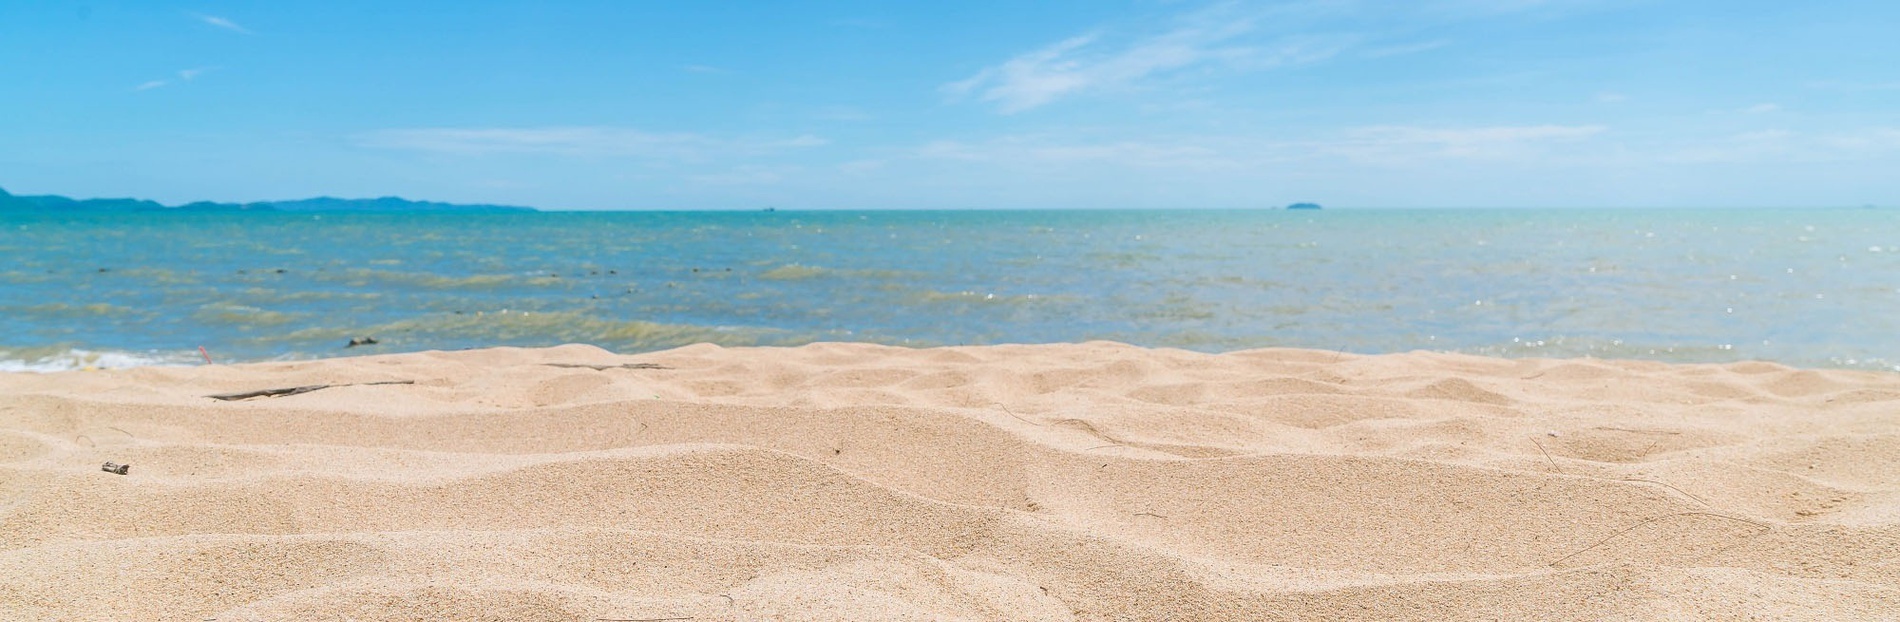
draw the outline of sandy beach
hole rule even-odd
[[[1210,354],[1097,343],[908,349],[854,343],[766,349],[696,346],[634,356],[587,346],[430,352],[295,362],[0,375],[0,620],[1491,620],[1900,619],[1900,373],[1799,370],[1769,363],[1690,365],[1581,359],[1512,360],[1429,353],[1366,356],[1289,348]],[[206,395],[332,384],[299,394],[226,401]],[[125,476],[101,471],[105,461],[132,465]]]

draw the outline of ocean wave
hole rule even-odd
[[[201,355],[195,351],[169,352],[154,351],[140,352],[101,350],[48,346],[27,348],[0,348],[0,372],[34,372],[45,373],[80,370],[111,369],[152,366],[175,366],[192,364],[201,360]]]
[[[431,348],[463,346],[586,343],[623,351],[644,351],[701,343],[712,343],[728,346],[773,345],[806,343],[820,339],[822,335],[761,327],[678,324],[604,318],[573,311],[539,312],[505,310],[494,312],[432,314],[367,326],[321,326],[247,340],[249,344],[293,344],[299,346],[314,344],[341,344],[353,337],[374,336],[393,351],[412,349],[411,343]]]

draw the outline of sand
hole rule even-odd
[[[585,346],[416,353],[301,362],[0,375],[0,620],[1453,620],[1900,619],[1900,374],[1798,370],[1771,364],[1688,365],[1596,360],[1511,360],[1428,353],[1368,356],[1276,348],[1216,355],[1093,343],[913,349],[842,343],[789,348],[690,347],[628,357]],[[204,395],[290,386],[383,382],[236,402]],[[127,476],[100,471],[105,460],[132,464]]]

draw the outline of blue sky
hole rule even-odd
[[[1334,207],[1782,206],[1900,204],[1900,2],[1480,0],[1241,2],[430,2],[0,2],[0,186],[18,194],[148,197],[169,203],[383,195],[571,209],[1262,207],[1312,200]]]

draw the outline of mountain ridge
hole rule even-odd
[[[325,196],[304,199],[242,203],[225,203],[209,201],[198,201],[175,206],[167,206],[152,200],[128,198],[104,198],[76,199],[60,195],[13,195],[0,187],[0,210],[42,210],[104,212],[184,212],[229,211],[308,212],[410,212],[414,211],[479,213],[490,212],[533,212],[538,210],[528,207],[485,204],[458,204],[429,201],[416,201],[394,196],[362,199],[348,199]]]

